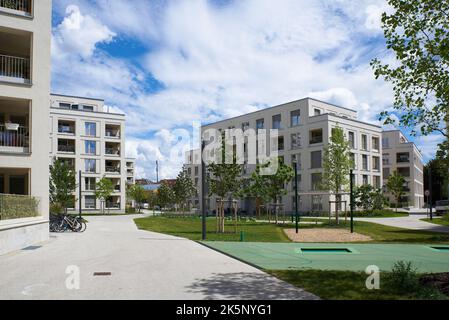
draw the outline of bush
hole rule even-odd
[[[50,205],[50,213],[56,215],[58,215],[64,213],[64,209],[62,205],[58,203],[53,203],[51,204]]]
[[[0,220],[4,220],[26,218],[35,217],[39,216],[39,200],[33,197],[22,196],[16,195],[0,195]]]
[[[390,277],[391,282],[394,287],[397,291],[401,293],[405,293],[416,292],[420,286],[416,268],[413,266],[412,262],[399,261],[394,264]]]

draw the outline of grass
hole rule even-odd
[[[367,218],[387,218],[404,217],[408,217],[409,215],[408,213],[404,212],[396,212],[392,210],[375,210],[371,212],[354,212],[354,217]]]
[[[428,218],[424,219],[420,219],[423,221],[434,224],[445,226],[449,226],[449,219],[445,218],[435,218],[432,220],[429,219],[431,218]]]
[[[398,291],[393,284],[390,278],[390,273],[381,273],[380,278],[380,290],[368,290],[365,285],[368,275],[362,272],[341,271],[297,270],[268,270],[267,272],[276,277],[316,295],[325,300],[401,300],[426,299],[445,298],[444,296],[435,294],[435,291],[425,287],[423,287],[418,290],[404,294]]]
[[[240,231],[244,231],[244,241],[249,242],[291,242],[282,229],[289,228],[294,228],[294,224],[279,225],[251,221],[247,222],[240,221],[236,233],[231,233],[234,229],[233,224],[228,221],[226,225],[226,230],[230,233],[222,234],[217,234],[215,225],[216,221],[214,218],[207,218],[207,241],[240,241]],[[431,232],[403,229],[366,222],[357,221],[355,224],[355,232],[369,236],[374,240],[370,243],[424,243],[428,244],[439,243],[449,243],[449,235]],[[134,219],[139,229],[177,236],[197,241],[201,240],[201,218],[178,218],[156,217]],[[327,221],[321,220],[322,225],[301,225],[300,229],[309,228],[350,228],[349,222],[341,221],[340,225],[331,224]]]

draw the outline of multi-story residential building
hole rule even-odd
[[[404,188],[406,193],[401,201],[405,207],[420,208],[424,207],[424,187],[423,183],[424,179],[423,171],[424,169],[423,162],[423,158],[421,153],[414,143],[408,141],[406,137],[398,130],[393,131],[386,131],[382,133],[383,147],[383,175],[385,183],[392,172],[396,171],[404,177],[406,181]],[[391,203],[395,203],[397,201],[391,196],[393,195],[386,193]]]
[[[127,184],[129,185],[133,185],[136,183],[135,170],[135,165],[136,159],[132,158],[127,158],[125,159],[126,163],[126,167],[127,173],[126,172],[127,178]]]
[[[320,183],[323,172],[323,162],[324,148],[329,142],[332,129],[338,127],[342,128],[351,146],[351,155],[355,164],[354,172],[356,185],[371,184],[379,188],[382,188],[382,129],[378,126],[357,120],[357,111],[309,98],[300,100],[262,110],[230,119],[207,125],[202,127],[202,133],[209,129],[222,130],[240,128],[244,130],[253,129],[277,129],[279,134],[278,141],[278,148],[279,156],[286,164],[290,165],[294,162],[298,163],[299,205],[301,211],[311,211],[320,212],[329,210],[330,201],[335,200],[329,193],[320,190]],[[287,187],[289,194],[281,201],[285,206],[284,210],[290,213],[294,208],[294,194],[293,183],[290,183]],[[201,180],[200,161],[187,162],[186,169],[190,171],[193,179]],[[254,200],[248,199],[240,202],[239,207],[252,214],[255,209]],[[210,210],[216,209],[216,198],[207,198],[206,204]],[[248,177],[256,166],[245,165],[244,174]],[[349,195],[344,195],[342,200],[347,202],[349,208]],[[194,154],[187,154],[188,160],[193,161]],[[201,185],[198,191],[201,195]],[[330,209],[335,210],[335,204]],[[192,199],[199,203],[198,199]]]
[[[104,111],[104,100],[51,94],[50,121],[50,142],[51,148],[49,157],[62,159],[71,165],[77,172],[81,171],[82,177],[81,183],[76,182],[82,187],[81,207],[83,211],[100,211],[102,204],[95,197],[96,183],[104,177],[110,179],[114,186],[114,194],[105,202],[105,207],[111,212],[125,212],[126,187],[129,177],[127,163],[132,163],[131,159],[125,159],[125,115],[107,112]],[[79,201],[74,201],[73,210],[79,210]],[[74,199],[79,199],[79,189],[74,195]]]
[[[185,162],[184,169],[190,177],[195,186],[197,191],[194,197],[191,198],[188,203],[190,208],[200,209],[200,195],[199,195],[201,180],[200,181],[201,169],[201,149],[197,149],[193,150],[187,152],[185,156]]]
[[[0,2],[0,198],[0,254],[22,248],[48,239],[49,235],[48,219],[49,205],[48,138],[50,77],[51,51],[51,0],[12,0]]]

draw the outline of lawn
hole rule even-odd
[[[389,273],[381,273],[380,278],[380,290],[367,290],[365,283],[368,276],[364,272],[307,270],[302,271],[296,270],[285,270],[280,271],[276,270],[268,270],[267,272],[278,278],[301,288],[318,296],[323,299],[330,300],[398,300],[421,299],[445,299],[444,295],[436,295],[434,291],[422,286],[420,290],[416,290],[406,293],[401,293],[396,290],[391,281]]]
[[[290,242],[282,230],[285,228],[294,228],[293,224],[278,225],[251,221],[246,222],[240,221],[237,229],[237,233],[233,233],[234,227],[231,222],[227,222],[226,229],[229,233],[223,234],[217,234],[215,225],[216,221],[214,218],[207,218],[207,240],[212,241],[240,241],[240,232],[244,231],[244,241],[249,242]],[[357,221],[355,224],[355,231],[371,237],[374,243],[425,243],[429,244],[436,243],[449,243],[449,235],[423,231],[419,231],[403,229],[366,222],[361,222]],[[201,239],[201,218],[177,218],[155,217],[134,219],[137,225],[141,229],[161,233],[182,237],[197,241]],[[339,226],[330,223],[326,220],[319,220],[324,223],[321,225],[301,225],[300,228],[349,228],[349,222],[342,221]]]
[[[449,226],[449,217],[445,216],[446,217],[439,218],[435,218],[432,220],[430,220],[430,218],[425,219],[421,219],[421,220],[426,222],[435,224],[445,226]]]

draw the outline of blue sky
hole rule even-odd
[[[392,92],[390,85],[374,78],[369,63],[372,58],[379,57],[387,61],[393,61],[390,53],[386,51],[380,23],[380,13],[389,9],[384,0],[318,0],[314,1],[302,0],[192,0],[180,1],[158,0],[53,0],[52,91],[58,93],[103,98],[110,109],[127,113],[127,155],[137,158],[138,177],[155,178],[155,160],[161,162],[161,175],[166,178],[174,177],[181,168],[183,158],[177,155],[190,147],[189,136],[193,122],[210,122],[309,96],[358,110],[361,120],[378,124],[378,113],[391,108]],[[437,135],[413,138],[427,159],[433,156],[437,145],[442,139]]]

